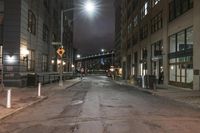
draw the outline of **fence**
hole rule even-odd
[[[38,74],[28,74],[27,77],[27,86],[34,86],[38,84],[40,82],[42,84],[47,84],[59,81],[60,79],[59,73],[42,73]],[[74,77],[74,74],[71,72],[66,72],[68,73],[63,73],[63,77],[62,75],[63,80],[70,79]]]

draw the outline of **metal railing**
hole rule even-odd
[[[27,77],[27,86],[37,85],[39,83],[43,84],[47,84],[51,83],[58,82],[60,78],[59,75],[59,73],[55,72],[57,73],[40,73],[28,74]],[[62,75],[63,80],[71,79],[74,78],[74,74],[71,72],[67,72],[63,73],[63,77]]]

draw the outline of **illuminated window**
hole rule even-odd
[[[193,28],[189,28],[182,31],[171,36],[170,36],[169,40],[170,44],[169,59],[169,80],[172,85],[176,85],[184,87],[192,87],[193,77]]]
[[[145,2],[145,3],[141,10],[141,19],[143,19],[148,13],[148,2]]]

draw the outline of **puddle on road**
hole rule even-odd
[[[71,105],[78,105],[83,103],[83,101],[81,100],[74,100],[76,101],[72,101]]]

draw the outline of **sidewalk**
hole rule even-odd
[[[50,84],[45,85],[41,87],[41,97],[37,97],[37,87],[32,87],[16,88],[12,87],[11,90],[12,88],[11,94],[12,92],[12,105],[11,109],[7,109],[6,106],[6,96],[7,94],[6,89],[10,89],[10,86],[9,88],[5,88],[5,91],[0,93],[0,120],[5,118],[18,112],[28,107],[44,100],[48,98],[48,96],[51,96],[56,90],[65,89],[70,87],[80,82],[81,81],[77,78],[78,79],[68,80],[64,81],[63,86],[64,87],[59,87],[58,84],[58,82]]]
[[[156,87],[156,90],[152,90],[139,87],[140,86],[136,86],[132,84],[131,84],[124,80],[120,80],[116,81],[117,80],[113,81],[118,84],[127,86],[131,86],[138,90],[150,93],[150,94],[163,97],[180,102],[185,103],[196,108],[200,108],[200,91],[198,90],[192,90],[181,88],[176,87],[172,86],[162,86],[160,85]]]

